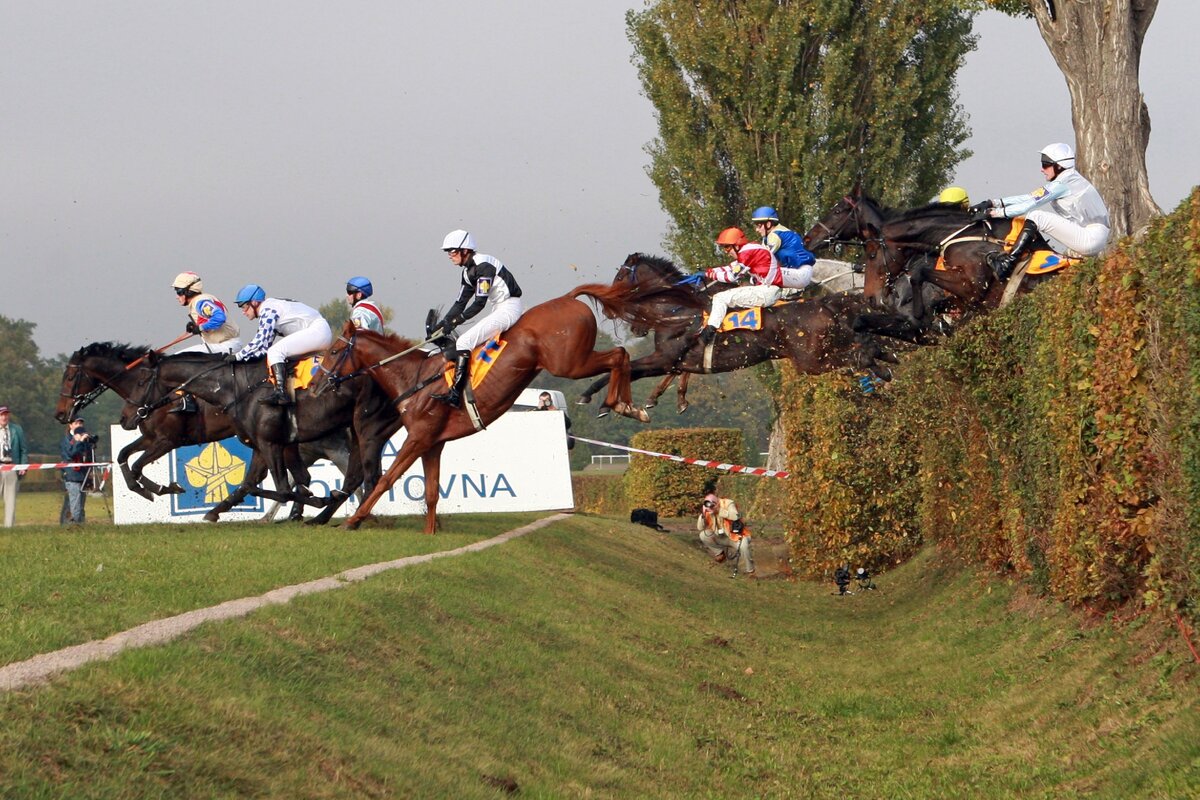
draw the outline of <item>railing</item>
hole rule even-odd
[[[591,464],[613,464],[619,461],[627,463],[630,458],[630,454],[617,454],[613,455],[591,455]]]

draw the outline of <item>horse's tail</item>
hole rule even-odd
[[[584,296],[590,297],[601,306],[606,316],[611,319],[623,319],[631,322],[630,316],[635,310],[630,300],[637,290],[621,284],[606,284],[594,283],[582,285],[571,291],[567,296],[574,299]]]

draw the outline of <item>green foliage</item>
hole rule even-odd
[[[700,498],[716,484],[719,474],[708,468],[689,465],[661,458],[634,454],[625,475],[625,493],[630,507],[646,507],[656,510],[660,515],[672,517],[694,513],[698,507]],[[734,429],[688,429],[645,431],[634,436],[631,443],[635,448],[673,455],[735,463],[743,448],[742,431]]]
[[[1140,242],[1124,241],[1105,257],[1080,264],[1028,297],[967,326],[945,344],[909,355],[893,383],[867,399],[856,395],[832,376],[795,381],[785,413],[793,471],[807,477],[789,505],[793,561],[810,574],[826,570],[831,556],[850,550],[879,563],[906,556],[915,540],[925,538],[996,571],[1026,578],[1039,590],[1071,603],[1104,609],[1133,601],[1148,607],[1195,616],[1200,583],[1200,189],[1173,215],[1158,221]]]
[[[572,474],[572,485],[576,509],[581,512],[619,517],[627,513],[631,507],[626,499],[623,475],[618,473],[606,474]]]
[[[964,115],[956,101],[955,75],[964,55],[975,47],[970,25],[973,12],[950,0],[913,3],[906,0],[746,0],[734,3],[717,0],[658,0],[641,12],[628,12],[627,25],[644,91],[658,113],[659,138],[648,147],[652,160],[649,173],[674,224],[667,243],[670,250],[694,265],[711,259],[715,232],[730,225],[748,226],[748,211],[760,204],[774,204],[794,224],[823,212],[860,175],[871,187],[885,187],[884,201],[917,203],[933,195],[968,151],[960,147],[968,135]]]

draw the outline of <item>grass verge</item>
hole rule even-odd
[[[523,797],[1192,797],[1200,790],[1200,730],[1195,669],[1168,633],[1095,623],[924,555],[879,580],[880,590],[839,599],[826,586],[780,581],[732,581],[693,546],[691,533],[657,533],[603,518],[576,517],[499,548],[382,575],[361,584],[255,613],[247,620],[211,625],[173,645],[136,651],[55,680],[51,685],[0,697],[0,797],[499,797],[518,790]],[[276,547],[298,559],[316,536],[280,529],[295,538]]]

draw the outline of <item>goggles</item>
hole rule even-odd
[[[184,296],[190,293],[190,288],[175,288],[174,291],[177,296]]]

